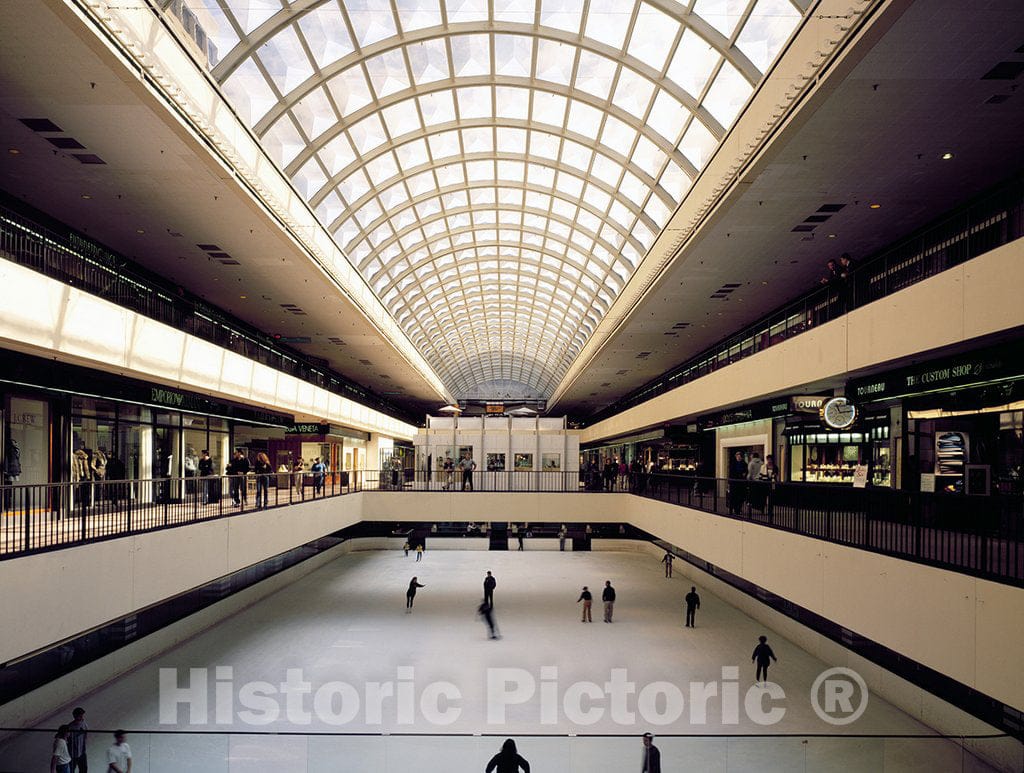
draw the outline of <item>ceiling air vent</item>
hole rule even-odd
[[[48,119],[42,118],[34,119],[20,119],[20,122],[33,131],[38,132],[64,132],[61,128]]]
[[[602,387],[607,387],[611,386],[611,382],[605,382],[599,385]]]
[[[287,312],[296,315],[306,315],[306,312],[299,307],[293,304],[280,304],[280,307],[284,309]]]
[[[649,357],[651,353],[650,351],[644,351],[646,352],[641,352],[636,355],[637,360],[638,359],[645,359]]]
[[[370,361],[366,359],[360,359],[359,361],[362,365],[367,366],[368,366],[372,365],[371,361]]]
[[[71,154],[75,158],[82,164],[89,165],[104,165],[107,163],[98,156],[94,154],[77,154]]]
[[[1010,99],[1010,95],[1006,94],[998,94],[992,96],[986,100],[985,104],[1001,104],[1005,102]]]
[[[738,288],[742,285],[735,283],[728,283],[730,284],[725,284],[709,297],[715,299],[725,299]]]
[[[616,375],[624,375],[628,373],[628,369],[623,369],[616,372]]]
[[[1005,61],[997,64],[982,76],[981,80],[1015,80],[1024,70],[1024,62],[1013,62]]]
[[[328,337],[328,341],[333,344],[339,346],[345,346],[346,342],[339,337]]]
[[[47,137],[47,141],[56,147],[62,149],[80,149],[84,150],[85,146],[73,138],[69,137]]]
[[[798,225],[791,229],[794,232],[809,232],[814,230],[818,225],[813,225],[801,224],[803,225]]]
[[[846,205],[844,204],[825,204],[820,207],[817,210],[818,213],[830,213],[834,214],[842,210]]]
[[[823,215],[817,214],[806,217],[804,221],[806,223],[819,223],[826,222],[830,217],[830,215]]]
[[[197,244],[196,246],[200,249],[207,252],[216,251],[220,251],[221,249],[218,245],[212,244]]]
[[[690,327],[692,323],[684,322],[676,322],[672,327],[673,330],[681,330]]]

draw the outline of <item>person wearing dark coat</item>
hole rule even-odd
[[[520,769],[525,773],[530,773],[530,764],[518,754],[515,742],[511,739],[507,739],[503,744],[500,752],[494,756],[486,766],[485,773],[519,773]]]
[[[495,640],[500,638],[493,616],[493,607],[485,598],[478,608],[477,612],[484,620],[488,627],[489,635],[490,639]]]
[[[729,463],[729,476],[730,480],[728,494],[728,502],[730,514],[741,514],[746,497],[747,487],[745,482],[748,476],[748,466],[744,459],[741,451],[735,451],[733,460]]]
[[[602,593],[602,599],[604,606],[604,622],[608,623],[612,622],[614,604],[616,599],[616,594],[615,590],[612,586],[610,581],[607,581]]]
[[[407,599],[406,608],[406,613],[411,613],[413,608],[414,600],[418,588],[426,587],[425,585],[417,583],[418,578],[414,576],[410,582],[406,595]]]
[[[641,773],[661,773],[660,758],[660,752],[658,748],[652,744],[653,736],[649,733],[643,734],[643,752]]]
[[[592,601],[593,597],[587,586],[583,586],[582,591],[576,603],[583,602],[583,609],[581,622],[592,622],[591,613]]]
[[[700,598],[696,591],[695,587],[691,585],[691,591],[685,597],[686,610],[685,627],[695,627],[694,619],[696,610],[700,608]]]
[[[486,576],[483,582],[484,598],[484,602],[493,608],[493,595],[496,584],[496,580],[490,571],[486,571]]]
[[[756,671],[756,681],[760,683],[763,674],[763,680],[767,683],[768,673],[768,669],[770,661],[778,661],[772,649],[767,643],[767,637],[763,635],[759,637],[759,644],[755,647],[752,657],[752,662],[756,662],[757,666]]]

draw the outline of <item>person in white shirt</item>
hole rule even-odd
[[[130,748],[125,740],[126,734],[124,730],[117,730],[114,734],[114,742],[108,750],[107,755],[108,764],[107,773],[130,773],[132,766],[132,757]]]
[[[70,769],[71,757],[67,743],[67,737],[69,729],[67,725],[61,725],[58,729],[54,737],[50,764],[49,769],[50,773],[69,773]]]

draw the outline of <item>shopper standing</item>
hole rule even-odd
[[[666,553],[661,562],[665,565],[665,578],[672,578],[672,564],[675,557],[670,551],[666,551]]]
[[[268,504],[269,487],[270,477],[273,472],[272,466],[266,453],[261,451],[257,456],[253,469],[256,476],[256,508],[266,508]]]
[[[592,604],[592,595],[587,586],[583,586],[582,591],[576,603],[583,602],[582,615],[581,622],[592,622],[591,610]]]
[[[209,478],[213,477],[214,467],[213,461],[210,456],[208,450],[204,449],[198,462],[198,473],[202,481],[201,485],[203,494],[202,499],[202,504],[206,504],[212,501],[212,497],[213,481]]]
[[[71,773],[87,773],[87,749],[88,726],[85,720],[85,710],[77,706],[73,711],[73,719],[68,725],[67,741],[71,760],[69,769]]]
[[[60,725],[55,734],[53,739],[51,756],[49,768],[50,773],[70,773],[71,757],[68,747],[67,741],[68,729],[68,725]]]
[[[660,752],[658,748],[653,745],[653,736],[650,732],[643,735],[643,751],[641,773],[661,773],[660,758]]]
[[[503,744],[500,752],[494,756],[486,766],[485,773],[519,773],[520,769],[525,773],[530,773],[530,764],[517,753],[517,748],[513,739],[507,739]]]
[[[487,571],[486,576],[483,582],[484,596],[484,602],[493,607],[493,596],[496,585],[496,580],[492,575],[491,571]]]
[[[604,622],[611,623],[613,615],[613,610],[616,599],[616,592],[609,579],[606,583],[602,593],[602,599],[604,607]]]
[[[463,491],[473,491],[473,472],[476,468],[476,462],[472,459],[471,455],[468,451],[464,456],[459,466],[463,473],[462,488]]]
[[[117,730],[114,734],[115,741],[107,751],[108,769],[107,773],[130,773],[132,766],[132,757],[130,748],[126,741],[126,732],[123,730]]]
[[[418,588],[426,587],[425,585],[417,583],[418,578],[414,576],[410,582],[407,591],[406,598],[407,596],[406,612],[411,614],[416,594]]]
[[[700,598],[696,591],[695,587],[691,585],[691,590],[685,597],[686,610],[685,627],[695,627],[695,611],[700,608]]]
[[[748,475],[748,464],[744,461],[742,452],[737,450],[729,466],[729,473],[730,483],[728,493],[729,514],[735,515],[741,513],[745,499],[746,488],[744,482]]]
[[[759,637],[759,644],[755,647],[752,657],[752,662],[756,662],[756,682],[760,682],[763,675],[763,679],[767,684],[768,674],[768,669],[770,661],[778,661],[772,649],[767,643],[767,637],[763,635]]]

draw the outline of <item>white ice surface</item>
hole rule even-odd
[[[949,741],[840,738],[731,738],[737,734],[929,734],[934,732],[874,695],[862,717],[852,724],[839,727],[824,723],[811,709],[810,685],[827,666],[698,586],[703,601],[693,630],[682,626],[682,598],[692,583],[681,576],[667,581],[656,558],[634,553],[427,551],[421,564],[399,551],[354,553],[335,561],[88,696],[69,697],[68,707],[41,726],[54,727],[81,703],[93,728],[126,727],[137,759],[132,773],[175,771],[480,771],[506,735],[519,738],[520,750],[538,771],[639,771],[640,733],[712,735],[708,738],[659,738],[664,770],[741,770],[932,771],[961,769],[962,751]],[[308,725],[279,692],[269,698],[281,716],[266,726],[246,723],[239,693],[247,682],[267,682],[279,691],[289,669],[299,669],[314,693],[330,682],[346,682],[358,697],[358,705],[334,700],[333,709],[357,708],[356,716],[342,726],[316,714],[311,695],[293,695],[311,715]],[[564,710],[564,700],[581,680],[603,686],[621,668],[638,692],[655,682],[669,682],[681,689],[685,701],[679,721],[657,726],[657,714],[667,709],[662,698],[638,713],[635,693],[623,708],[637,714],[633,722],[612,713],[610,699],[583,700],[582,708],[604,708],[604,715],[592,724],[574,723]],[[178,669],[179,684],[186,685],[190,669],[208,669],[209,699],[206,721],[190,725],[187,707],[179,707],[177,724],[160,724],[158,684],[160,668]],[[749,718],[743,704],[755,678],[750,652],[763,632],[780,660],[769,672],[786,697],[764,708],[785,707],[781,722],[763,727]],[[47,770],[49,734],[24,734],[0,749],[0,771]],[[421,708],[422,691],[441,680],[456,686],[462,697],[450,704],[460,712],[452,724],[434,724]],[[520,705],[509,705],[504,722],[487,714],[500,700],[488,677],[507,673],[534,683],[535,694]],[[367,721],[367,683],[389,683],[414,695],[411,723],[403,723],[396,697],[382,701],[382,722]],[[734,688],[738,696],[738,722],[732,723],[720,698],[709,699],[703,725],[690,702],[690,682],[719,682],[720,694]],[[496,575],[495,613],[503,638],[492,642],[476,613],[487,569]],[[229,698],[219,724],[214,689],[216,667],[230,667]],[[609,578],[618,592],[613,624],[603,624],[599,591]],[[336,733],[494,734],[500,738],[306,735]],[[581,624],[577,597],[584,584],[594,593],[594,624]],[[90,768],[104,771],[106,736],[91,738]],[[405,614],[405,590],[413,574],[427,586],[418,591],[413,614]],[[212,731],[224,734],[148,734],[146,730]],[[722,667],[738,666],[739,680],[723,679]],[[530,734],[572,734],[580,737],[524,737]],[[966,769],[986,769],[970,757]],[[755,687],[750,694],[756,702],[764,693]]]

